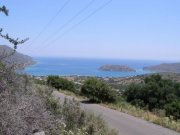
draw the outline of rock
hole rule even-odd
[[[33,134],[34,135],[45,135],[45,132],[43,130],[42,132],[38,132]]]

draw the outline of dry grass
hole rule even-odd
[[[176,121],[168,117],[162,117],[158,116],[159,114],[157,115],[154,113],[147,111],[144,110],[136,107],[132,105],[125,102],[120,102],[116,104],[101,104],[101,105],[106,107],[112,109],[128,114],[145,120],[167,128],[171,129],[175,131],[180,132],[180,121]],[[60,90],[60,92],[66,95],[71,96],[77,99],[78,100],[79,100],[88,99],[84,97],[73,93],[74,92],[64,91]]]
[[[66,125],[63,130],[61,128],[60,134],[65,135],[73,134],[76,135],[85,135],[83,134],[92,135],[117,135],[117,132],[108,128],[107,124],[105,122],[101,117],[91,113],[88,113],[83,110],[81,110],[79,102],[75,100],[71,100],[65,99],[64,103],[60,102],[56,99],[51,96],[46,96],[47,100],[47,106],[48,108],[57,118],[58,119],[62,120],[62,124],[63,123]]]
[[[9,86],[4,92],[3,90],[0,94],[0,117],[0,134],[5,135],[23,135],[27,134],[28,135],[32,135],[34,131],[44,131],[47,133],[45,134],[50,134],[51,131],[56,131],[56,128],[58,124],[56,121],[55,117],[51,115],[51,112],[46,109],[46,104],[45,99],[40,96],[39,97],[38,89],[31,82],[27,82],[25,81],[27,80],[22,77],[17,77],[16,84],[17,85]]]
[[[179,132],[180,132],[180,121],[176,121],[171,118],[167,117],[159,116],[151,112],[143,110],[134,106],[124,102],[125,103],[121,102],[123,103],[111,104],[101,104],[104,106],[112,109],[117,110],[124,113],[137,117],[138,117],[145,120],[162,126],[173,130]]]

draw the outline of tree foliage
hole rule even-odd
[[[176,101],[178,100],[174,101],[166,105],[165,104],[165,108],[167,116],[173,116],[177,119],[180,119],[180,101]]]
[[[67,90],[75,92],[76,91],[75,88],[75,84],[72,82],[66,79],[62,78],[58,76],[48,76],[47,80],[47,84],[57,89]]]
[[[105,83],[101,81],[96,79],[97,78],[89,78],[91,79],[87,79],[84,83],[81,89],[81,93],[89,98],[90,98],[90,100],[97,102],[115,102],[117,98],[117,93],[113,90]]]
[[[170,80],[164,79],[159,75],[153,75],[149,77],[146,77],[144,80],[144,84],[131,84],[124,93],[124,97],[125,96],[127,101],[133,104],[144,108],[148,108],[149,110],[158,109],[163,109],[166,111],[166,115],[168,116],[172,115],[173,116],[177,119],[179,119],[180,113],[179,109],[180,101],[180,83],[174,82]]]

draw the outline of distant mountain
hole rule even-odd
[[[180,63],[163,63],[163,64],[147,67],[142,68],[145,70],[146,70],[158,72],[169,72],[176,73],[180,73]]]
[[[99,68],[99,70],[104,71],[109,71],[122,72],[136,72],[136,70],[124,65],[112,65],[106,64],[108,65],[104,65]]]
[[[13,51],[13,49],[5,45],[0,45],[0,60],[2,61],[8,66],[13,65],[11,64],[16,64],[16,65],[18,69],[22,69],[30,65],[35,64],[35,63],[31,57],[26,55],[24,55],[20,53],[16,52],[12,55]]]

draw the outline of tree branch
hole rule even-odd
[[[4,13],[7,17],[9,13],[9,11],[5,6],[1,6],[3,7],[0,7],[0,12]]]
[[[28,40],[30,39],[28,38],[27,38],[23,40],[19,40],[19,38],[15,39],[11,38],[8,34],[3,35],[5,34],[2,34],[3,29],[1,27],[0,30],[0,37],[1,37],[7,40],[14,45],[14,50],[18,49],[17,48],[18,43],[19,44],[23,44],[24,43]]]

